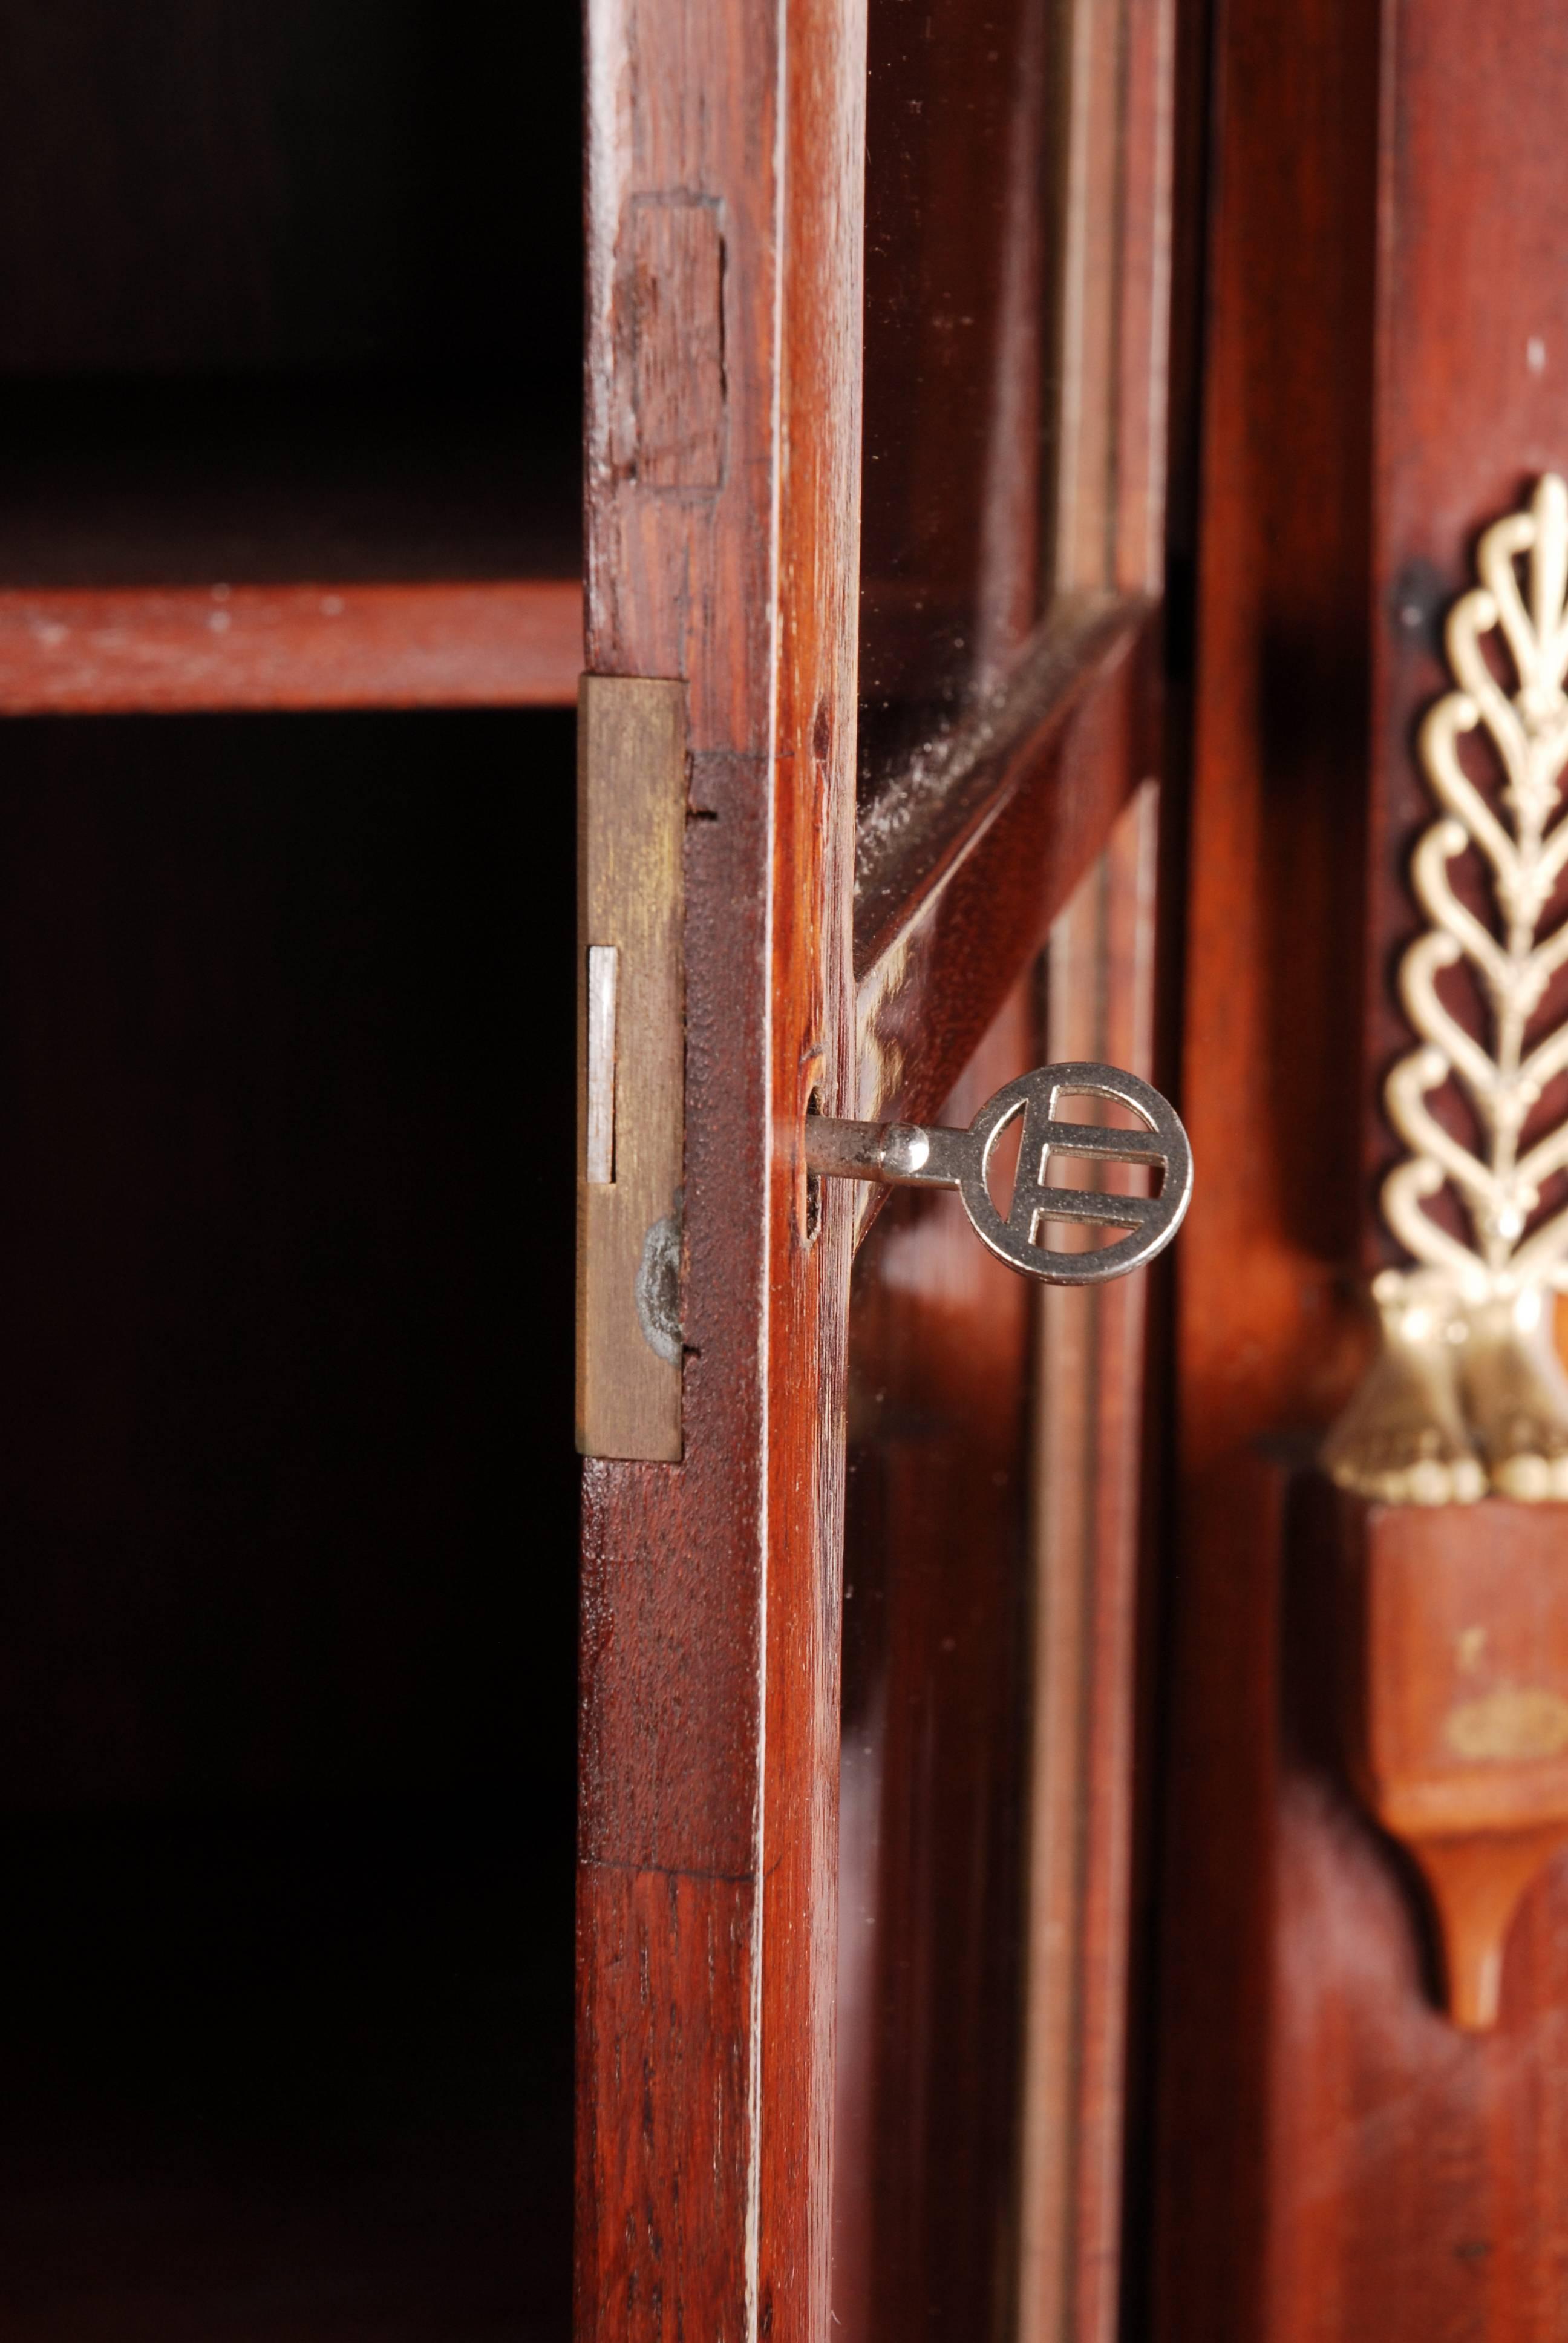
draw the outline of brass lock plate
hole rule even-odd
[[[597,1457],[677,1463],[682,1455],[680,1291],[684,1107],[683,857],[686,792],[686,687],[678,681],[584,676],[578,701],[578,1068],[577,1259],[577,1431],[579,1452]]]

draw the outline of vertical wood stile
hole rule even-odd
[[[793,1138],[809,1090],[851,1111],[849,925],[853,829],[864,14],[815,0],[591,0],[588,15],[588,668],[687,682],[685,1459],[678,1466],[588,1463],[584,1475],[579,1869],[578,2331],[582,2340],[826,2338],[847,1205],[831,1196],[813,1237]]]

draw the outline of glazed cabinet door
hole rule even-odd
[[[579,723],[578,1436],[584,1453],[578,1924],[578,2331],[589,2339],[1111,2335],[1115,2322],[1143,1349],[1142,1282],[1039,1292],[975,1237],[986,1203],[855,1177],[853,1127],[967,1125],[988,1097],[1047,1058],[1152,1071],[1161,656],[1172,24],[1162,0],[1000,0],[983,9],[896,0],[589,0],[587,636]],[[1101,1241],[1175,1212],[1180,1148],[1130,1164],[1152,1124],[1085,1092],[1078,1186],[1121,1191]],[[1043,1237],[1078,1278],[1092,1222]]]

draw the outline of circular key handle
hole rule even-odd
[[[959,1190],[975,1231],[995,1255],[1023,1273],[1067,1285],[1098,1284],[1146,1264],[1171,1241],[1187,1210],[1192,1188],[1191,1153],[1185,1131],[1171,1103],[1141,1078],[1104,1064],[1084,1061],[1046,1066],[1017,1078],[988,1100],[968,1130],[900,1122],[872,1123],[808,1115],[803,1137],[807,1168],[817,1176]],[[1052,1154],[1146,1166],[1156,1183],[1152,1194],[1134,1195],[1058,1185],[1047,1178]],[[1040,1242],[1041,1224],[1063,1221],[1122,1229],[1126,1235],[1086,1251],[1064,1252]],[[1010,1203],[1004,1215],[990,1192],[990,1171],[1000,1136],[1021,1116],[1023,1128]],[[1059,1111],[1062,1099],[1093,1097],[1118,1103],[1139,1119],[1135,1130],[1068,1119]]]
[[[972,1224],[988,1249],[1015,1269],[1062,1285],[1091,1285],[1120,1276],[1153,1260],[1173,1238],[1191,1200],[1192,1169],[1190,1143],[1181,1120],[1163,1095],[1135,1075],[1097,1062],[1052,1064],[1026,1073],[999,1091],[982,1106],[970,1126],[957,1185]],[[1052,1154],[1150,1166],[1156,1192],[1146,1196],[1059,1186],[1047,1178]],[[1010,1207],[1004,1217],[991,1196],[988,1174],[1000,1136],[1021,1115],[1023,1129]],[[1126,1230],[1126,1235],[1082,1252],[1059,1251],[1039,1242],[1042,1222],[1072,1222]],[[1132,1130],[1065,1119],[1059,1111],[1061,1100],[1089,1096],[1116,1102],[1138,1117],[1143,1128]]]

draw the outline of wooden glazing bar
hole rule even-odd
[[[902,898],[902,917],[887,917],[858,980],[859,1114],[863,1119],[927,1121],[933,1115],[1051,920],[1102,848],[1134,785],[1154,769],[1158,753],[1158,627],[1145,604],[1117,603],[1091,622],[1083,658],[987,766],[970,803],[936,807],[923,870],[916,851],[920,831],[907,832],[905,870],[920,871]],[[880,909],[879,900],[862,889],[860,910]]]

